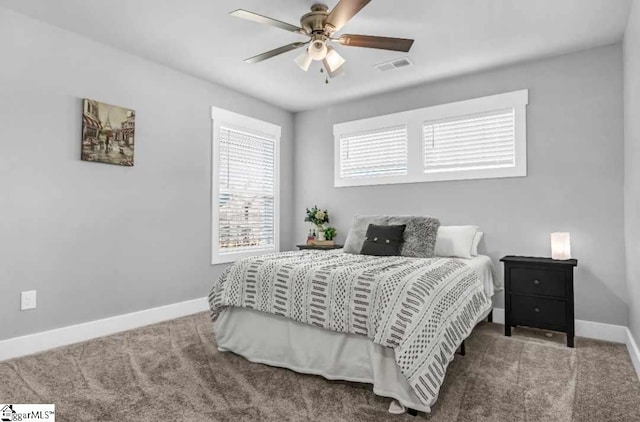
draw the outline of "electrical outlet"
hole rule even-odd
[[[21,310],[25,310],[34,309],[36,308],[36,292],[37,291],[34,290],[30,291],[25,291],[21,292]]]

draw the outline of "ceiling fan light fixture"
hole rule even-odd
[[[327,49],[328,50],[325,59],[325,64],[329,67],[330,72],[334,72],[344,64],[346,60],[341,56],[339,54],[335,49],[329,46]]]
[[[312,62],[312,59],[306,50],[299,55],[294,59],[295,63],[304,71],[307,72]]]
[[[327,53],[327,46],[325,42],[320,40],[314,40],[311,44],[308,49],[308,53],[311,59],[318,61],[322,60],[326,57]]]
[[[300,19],[300,26],[294,25],[266,16],[246,10],[240,9],[230,12],[232,16],[277,28],[308,37],[307,42],[295,42],[257,55],[244,60],[249,63],[258,63],[291,51],[305,48],[305,51],[293,60],[303,71],[308,71],[313,61],[322,61],[320,70],[332,78],[343,73],[345,60],[330,45],[334,42],[350,47],[359,47],[392,51],[408,52],[414,43],[413,39],[385,37],[378,36],[351,34],[341,34],[337,38],[333,35],[338,32],[372,0],[337,0],[337,4],[331,10],[324,4],[315,3],[311,7],[311,11],[303,15]]]

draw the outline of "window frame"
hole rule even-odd
[[[281,127],[275,124],[212,106],[211,111],[212,126],[211,177],[211,261],[211,265],[230,263],[242,258],[280,252],[280,153]],[[255,250],[221,253],[219,245],[219,213],[220,175],[219,169],[220,149],[220,127],[234,128],[274,139],[274,247]]]
[[[528,89],[516,91],[433,106],[363,119],[335,124],[333,129],[334,137],[334,187],[343,187],[390,184],[485,179],[515,177],[523,177],[527,175],[526,112],[528,101]],[[426,123],[487,112],[509,108],[514,108],[514,129],[515,167],[489,169],[465,170],[431,173],[425,173],[424,168],[425,149],[422,126]],[[340,136],[355,132],[375,130],[398,125],[406,125],[408,132],[408,157],[407,166],[408,170],[406,175],[353,178],[342,178],[340,170],[341,161]]]

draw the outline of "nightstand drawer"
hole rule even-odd
[[[565,298],[567,295],[565,277],[565,272],[556,270],[544,269],[516,268],[510,268],[510,290],[515,293],[530,294],[561,297]]]
[[[551,326],[560,328],[566,326],[566,302],[561,300],[515,295],[511,295],[511,316],[513,324],[526,323],[533,326],[537,323],[547,326]]]

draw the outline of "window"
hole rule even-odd
[[[335,147],[335,187],[348,186],[454,180],[526,176],[526,106],[528,102],[528,90],[503,94],[430,107],[334,125]]]
[[[424,173],[430,173],[515,167],[515,161],[514,108],[503,110],[498,110],[480,114],[454,118],[436,122],[425,122],[423,127],[424,145]]]
[[[230,262],[243,257],[279,251],[279,221],[278,206],[279,182],[278,147],[281,131],[279,126],[220,109],[212,108],[213,126],[212,217],[212,264]]]
[[[357,132],[346,134],[340,136],[340,145],[341,163],[340,170],[342,178],[377,177],[382,176],[407,175],[407,129],[406,125],[397,126],[362,132]]]

